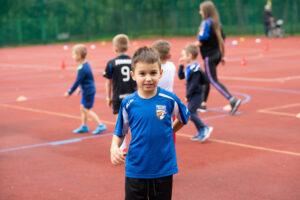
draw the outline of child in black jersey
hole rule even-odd
[[[118,56],[108,62],[105,70],[103,75],[106,79],[105,87],[106,89],[106,96],[107,106],[112,107],[113,109],[113,113],[117,119],[122,100],[127,96],[132,93],[136,90],[136,84],[133,80],[130,74],[131,68],[131,59],[126,53],[129,47],[129,39],[127,35],[123,34],[119,34],[114,37],[112,42],[113,44],[113,50]],[[126,144],[125,141],[121,148],[125,148]]]
[[[206,74],[210,82],[205,86],[204,94],[205,93],[203,102],[202,103],[200,109],[206,110],[206,102],[209,94],[210,88],[211,83],[223,96],[229,100],[232,108],[230,112],[231,115],[234,115],[238,108],[241,103],[241,100],[236,98],[231,95],[224,85],[220,83],[217,77],[217,66],[220,62],[225,65],[224,54],[225,56],[224,37],[221,26],[218,12],[214,4],[210,1],[205,1],[200,4],[200,10],[199,12],[202,17],[202,22],[198,34],[198,40],[196,43],[200,48],[201,55],[204,60]]]

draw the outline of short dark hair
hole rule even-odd
[[[153,48],[149,48],[145,46],[146,47],[142,47],[136,50],[132,58],[132,71],[135,71],[135,67],[138,62],[149,63],[151,63],[152,64],[157,62],[159,66],[160,69],[161,67],[160,59],[158,55]]]

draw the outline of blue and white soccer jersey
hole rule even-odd
[[[172,120],[174,116],[184,124],[187,124],[190,113],[187,108],[175,94],[158,87],[157,95],[149,99],[144,99],[138,96],[137,91],[124,99],[121,105],[118,118],[116,125],[114,134],[118,136],[123,136],[127,134],[130,126],[131,132],[131,139],[125,165],[125,176],[133,178],[146,178],[144,179],[157,178],[172,175],[178,172],[177,160],[173,138]]]

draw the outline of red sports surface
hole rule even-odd
[[[176,147],[178,159],[179,173],[174,175],[173,200],[220,199],[224,200],[283,199],[296,200],[300,199],[300,140],[299,136],[300,130],[300,50],[300,37],[257,40],[255,37],[237,38],[228,37],[226,43],[226,52],[227,62],[225,66],[218,65],[218,75],[220,80],[234,96],[241,98],[243,102],[235,116],[230,116],[226,108],[228,101],[212,87],[208,102],[208,113],[198,113],[205,123],[214,127],[211,137],[204,143],[191,141],[190,137],[196,133],[196,129],[191,122],[179,131],[176,138]],[[71,59],[71,50],[72,44],[11,48],[0,49],[0,119],[0,199],[18,200],[23,199],[66,200],[99,199],[112,200],[124,198],[124,165],[114,167],[110,161],[110,145],[115,123],[115,117],[106,105],[103,71],[108,60],[114,57],[111,42],[85,43],[89,49],[87,59],[93,68],[97,91],[94,110],[108,127],[107,131],[99,135],[83,134],[73,134],[72,130],[80,126],[79,95],[66,99],[62,96],[70,87],[75,79],[77,64]],[[194,42],[195,38],[166,38],[172,45],[172,60],[177,66],[183,45]],[[151,45],[156,39],[132,40],[129,52],[131,56],[138,47]],[[174,91],[183,101],[185,93],[185,83],[176,77]],[[88,124],[92,131],[97,126],[90,120]],[[198,61],[204,66],[199,56]]]

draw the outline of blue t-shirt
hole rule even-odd
[[[128,96],[122,101],[115,129],[114,134],[118,136],[123,136],[127,134],[130,126],[131,134],[131,139],[126,159],[125,170],[125,176],[133,178],[142,178],[146,179],[157,178],[172,175],[178,172],[176,152],[173,137],[172,120],[175,115],[183,124],[187,124],[190,113],[186,107],[175,94],[158,87],[157,94],[149,99],[140,98],[137,92],[136,92]]]
[[[96,94],[95,93],[96,91],[94,79],[91,67],[88,62],[83,63],[85,64],[80,65],[77,69],[77,77],[73,85],[69,91],[69,95],[70,95],[75,91],[78,86],[80,86],[82,93],[83,96]]]

